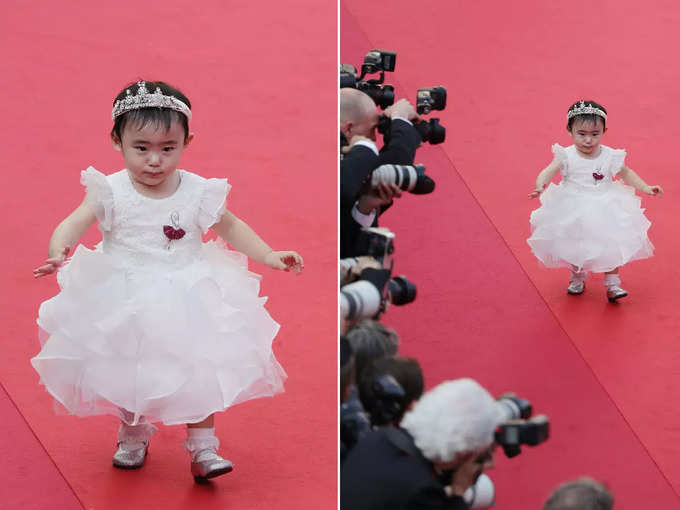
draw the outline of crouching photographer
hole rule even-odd
[[[443,383],[426,393],[401,420],[399,427],[387,427],[365,434],[347,457],[341,469],[341,509],[374,510],[385,508],[413,509],[418,508],[449,509],[486,508],[495,505],[493,483],[482,471],[493,466],[494,448],[500,445],[508,458],[519,454],[521,445],[536,446],[549,438],[549,420],[543,415],[531,417],[532,407],[530,403],[511,394],[505,394],[496,401],[481,386],[471,379],[460,379]]]
[[[494,432],[504,418],[498,404],[487,391],[470,378],[444,382],[423,395],[401,421],[400,427],[386,426],[370,432],[349,452],[341,469],[341,510],[415,509],[419,508],[442,509],[469,509],[463,497],[464,492],[473,485],[485,469],[493,467]],[[450,474],[450,483],[440,480],[441,474]]]

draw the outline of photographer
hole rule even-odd
[[[494,398],[472,379],[460,379],[443,383],[426,393],[403,418],[400,428],[387,426],[368,433],[349,453],[341,469],[341,506],[342,510],[415,509],[467,509],[468,505],[462,497],[465,491],[472,486],[484,470],[493,466],[494,431],[502,420],[502,414]]]
[[[376,226],[378,216],[391,205],[393,199],[401,196],[401,191],[397,185],[387,186],[381,185],[375,190],[366,189],[368,179],[374,169],[384,163],[411,165],[415,157],[415,153],[421,141],[420,136],[411,122],[420,119],[414,108],[407,100],[403,99],[386,109],[384,115],[390,119],[391,135],[389,143],[379,152],[376,145],[376,130],[380,116],[377,108],[370,96],[358,90],[344,87],[340,92],[340,133],[341,155],[340,182],[341,258],[363,254],[354,252],[354,243],[361,227]]]

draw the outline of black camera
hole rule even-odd
[[[340,430],[341,458],[365,435],[372,430],[369,416],[365,411],[359,398],[357,390],[354,390],[346,402],[342,403],[340,407]]]
[[[365,408],[369,415],[373,426],[381,426],[391,424],[402,412],[402,406],[401,401],[406,395],[405,391],[393,376],[389,374],[383,374],[376,378],[371,384],[371,393],[368,399],[362,395],[362,399],[365,404]]]
[[[413,194],[429,194],[435,189],[435,182],[425,174],[425,166],[421,164],[415,165],[400,165],[386,164],[378,167],[372,171],[371,178],[371,188],[377,188],[380,184],[389,185],[396,185],[402,190],[407,191]]]
[[[446,101],[447,95],[446,88],[442,86],[437,87],[418,89],[417,94],[417,98],[416,109],[418,114],[428,114],[433,110],[444,110],[446,106]]]
[[[385,227],[366,227],[361,229],[357,239],[356,249],[356,253],[360,255],[370,256],[376,259],[381,265],[385,269],[391,270],[393,265],[394,242],[395,234]]]
[[[414,124],[415,129],[418,131],[423,142],[427,142],[433,145],[442,143],[445,141],[446,133],[445,127],[440,124],[440,118],[432,118],[428,121],[424,121]]]
[[[394,103],[394,87],[388,84],[384,84],[385,72],[390,72],[394,71],[396,60],[396,52],[385,50],[373,49],[366,54],[361,69],[361,73],[357,78],[357,71],[354,66],[347,64],[341,64],[340,69],[340,88],[355,88],[369,95],[380,109],[385,109]],[[364,80],[366,74],[380,73],[380,77],[376,79],[372,79]]]
[[[440,118],[433,118],[428,121],[422,120],[412,125],[418,132],[423,142],[428,142],[432,145],[443,143],[445,141],[446,133],[445,127],[440,124]],[[391,119],[384,115],[379,116],[377,129],[379,133],[383,135],[384,144],[388,145],[391,138]]]
[[[497,429],[495,433],[495,441],[502,447],[506,457],[511,458],[521,453],[521,445],[535,446],[549,439],[549,418],[544,415],[538,415],[530,418],[532,411],[531,403],[512,394],[507,394],[502,396],[497,400],[505,418],[504,422]]]

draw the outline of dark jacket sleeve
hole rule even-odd
[[[460,496],[447,497],[441,488],[428,487],[421,490],[409,503],[406,507],[406,510],[470,510],[468,505]]]
[[[381,149],[379,159],[378,165],[389,164],[413,165],[416,151],[421,142],[420,136],[415,128],[407,122],[401,119],[396,119],[391,121],[391,136],[388,144]]]
[[[340,165],[340,203],[341,209],[350,209],[358,198],[363,184],[374,168],[378,166],[379,157],[370,148],[360,145],[355,145],[343,158]]]

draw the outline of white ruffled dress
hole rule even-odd
[[[115,414],[130,424],[161,421],[167,425],[203,421],[208,415],[244,401],[282,392],[286,374],[273,355],[272,342],[279,327],[264,308],[266,297],[259,297],[259,276],[248,271],[246,257],[215,242],[202,243],[202,235],[223,215],[230,186],[225,179],[207,179],[180,169],[180,185],[172,196],[162,199],[147,198],[136,191],[126,170],[107,176],[91,167],[82,172],[82,180],[93,201],[103,240],[94,251],[79,245],[72,258],[57,274],[61,292],[40,305],[38,321],[42,351],[30,361],[50,394],[73,415]],[[177,233],[181,228],[185,233],[180,239]]]
[[[558,185],[550,184],[540,196],[541,207],[531,213],[530,222],[532,235],[527,241],[536,257],[547,267],[567,267],[593,272],[607,272],[634,260],[652,257],[654,248],[647,236],[650,223],[641,207],[641,199],[636,195],[633,188],[613,179],[623,166],[626,152],[602,146],[599,156],[593,159],[583,158],[574,145],[566,148],[554,144],[552,150],[560,165],[562,180]]]

